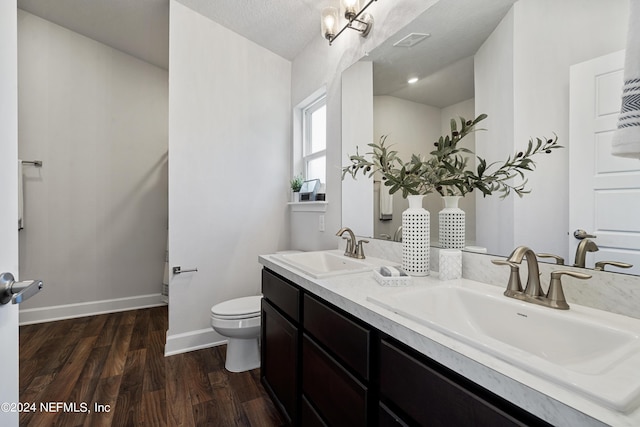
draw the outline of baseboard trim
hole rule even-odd
[[[162,299],[162,294],[157,294],[143,295],[139,296],[70,304],[19,310],[19,324],[24,325],[48,322],[67,319],[138,309],[167,305]]]
[[[170,335],[168,331],[167,333],[165,349],[165,356],[170,356],[225,344],[227,340],[212,329],[210,328]]]

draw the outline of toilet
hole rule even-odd
[[[211,309],[211,325],[219,334],[228,338],[225,367],[229,372],[242,372],[260,367],[260,360],[259,341],[261,317],[261,302],[262,296],[258,295],[228,300],[215,305]]]

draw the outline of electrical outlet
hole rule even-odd
[[[320,232],[324,232],[325,230],[325,216],[323,215],[319,215],[319,230]]]

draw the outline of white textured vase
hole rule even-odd
[[[439,247],[446,249],[463,249],[465,246],[465,212],[457,206],[460,196],[443,196],[445,207],[439,213]]]
[[[423,195],[408,196],[409,208],[404,211],[402,215],[402,267],[410,276],[424,276],[429,275],[430,219],[430,213],[422,207],[422,203]]]

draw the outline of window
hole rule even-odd
[[[303,141],[302,160],[304,171],[305,180],[319,179],[321,183],[326,183],[326,95],[320,96],[306,106],[302,108],[302,131]]]

